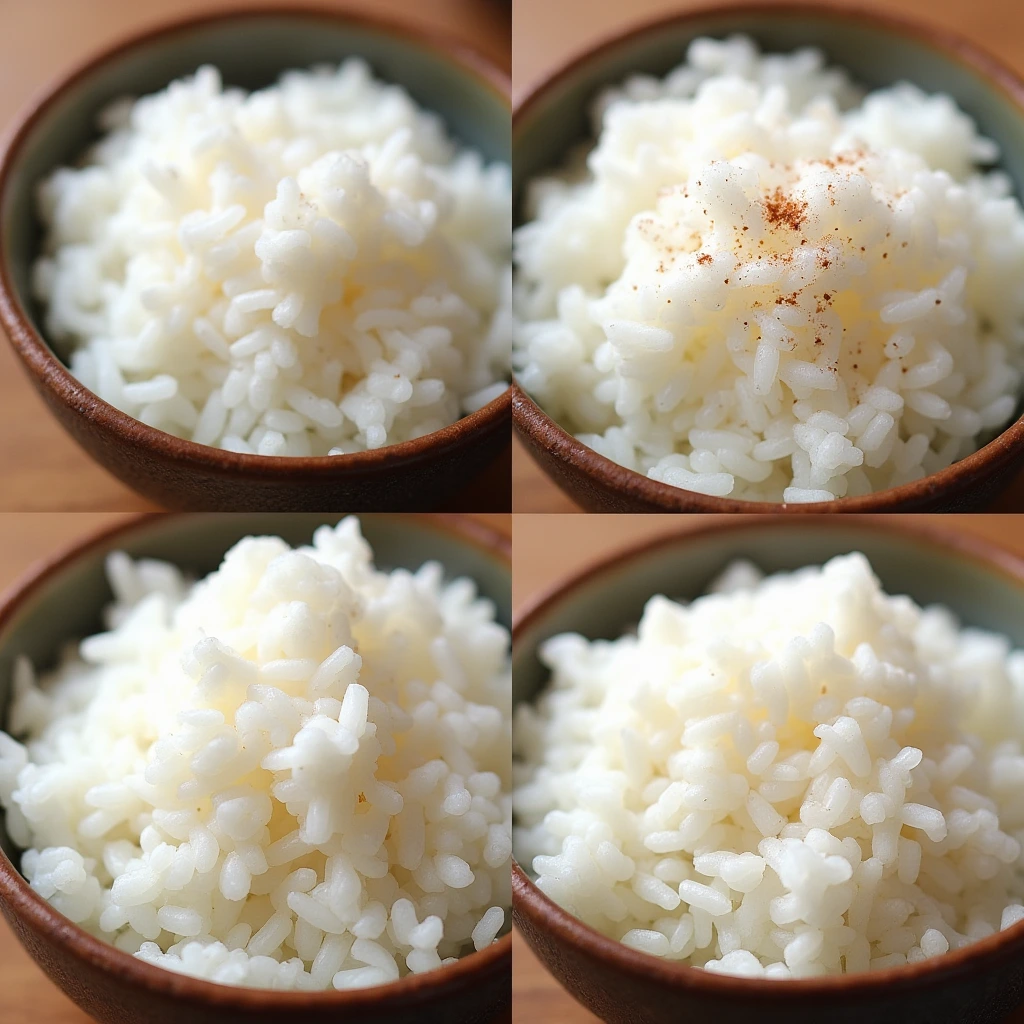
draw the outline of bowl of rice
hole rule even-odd
[[[516,927],[568,992],[608,1022],[718,1019],[722,1021],[998,1022],[1020,1002],[1024,977],[1024,827],[1016,772],[1024,768],[1024,631],[1024,559],[940,523],[877,517],[778,517],[723,520],[663,536],[574,575],[517,613],[513,633],[513,911]]]
[[[510,1009],[511,734],[509,661],[510,545],[507,533],[459,516],[369,515],[359,518],[262,514],[140,517],[93,535],[28,573],[0,603],[0,692],[5,713],[0,734],[0,909],[24,946],[55,984],[97,1021],[123,1022],[452,1021],[489,1024]]]
[[[0,164],[0,321],[50,410],[89,454],[135,490],[167,508],[218,510],[423,510],[437,507],[501,456],[509,441],[510,255],[509,85],[506,74],[460,43],[344,10],[290,5],[191,16],[121,41],[66,74],[26,109],[8,133]]]
[[[524,96],[514,111],[513,419],[530,454],[569,496],[590,511],[805,511],[950,510],[982,507],[1012,479],[1024,459],[1024,420],[1020,420],[1024,363],[1024,309],[1018,284],[1024,274],[1024,81],[965,39],[882,11],[799,3],[717,5],[671,14],[593,47],[559,67]]]

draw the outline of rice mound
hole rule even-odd
[[[654,479],[695,492],[750,500],[803,502],[862,495],[930,475],[974,451],[1014,417],[1024,367],[1024,213],[1005,173],[986,169],[999,150],[951,100],[905,83],[864,95],[816,49],[762,56],[749,38],[691,43],[686,61],[662,81],[638,76],[601,95],[594,108],[596,144],[577,151],[564,169],[530,183],[526,223],[513,234],[516,276],[513,364],[520,382],[551,416],[603,456]]]
[[[983,938],[1024,918],[1024,789],[1024,654],[999,635],[961,627],[949,610],[885,595],[862,554],[850,554],[798,572],[761,579],[751,565],[738,562],[722,580],[722,590],[683,605],[659,596],[647,603],[637,635],[590,643],[578,635],[556,636],[541,649],[553,678],[535,708],[519,704],[514,715],[514,849],[547,896],[600,932],[646,953],[722,973],[765,978],[802,978],[911,964]]]
[[[503,929],[511,900],[510,691],[507,632],[467,578],[445,583],[441,565],[430,561],[417,571],[378,572],[354,517],[315,533],[313,545],[293,550],[278,537],[246,538],[230,549],[219,569],[194,585],[170,564],[112,554],[107,568],[116,599],[106,613],[109,629],[68,648],[55,672],[36,684],[27,659],[18,663],[7,733],[0,733],[0,795],[11,840],[24,849],[21,868],[33,889],[69,919],[120,949],[167,969],[227,984],[283,989],[345,989],[386,983],[488,946]]]
[[[80,381],[109,403],[155,428],[234,452],[295,456],[344,454],[409,440],[440,429],[498,397],[507,387],[510,344],[510,170],[448,140],[440,117],[419,109],[403,89],[376,81],[364,62],[354,57],[337,66],[285,73],[276,86],[251,93],[223,88],[217,69],[207,67],[152,96],[115,103],[100,116],[103,137],[76,168],[59,168],[37,190],[45,243],[32,280],[48,336]]]

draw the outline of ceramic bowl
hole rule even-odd
[[[514,218],[522,219],[523,184],[560,163],[571,145],[591,136],[587,109],[600,89],[639,71],[661,77],[682,61],[688,43],[697,36],[722,37],[742,31],[769,50],[783,52],[810,45],[824,50],[830,62],[846,68],[857,81],[873,89],[907,79],[928,91],[949,93],[1001,147],[1003,168],[1015,182],[1017,195],[1024,195],[1024,80],[968,41],[938,27],[909,21],[878,8],[870,10],[834,3],[770,1],[727,3],[671,14],[593,46],[565,63],[518,101],[513,116]],[[1024,418],[1019,419],[983,448],[945,470],[912,483],[860,497],[796,506],[711,497],[673,487],[622,467],[579,442],[552,419],[517,385],[513,395],[513,419],[518,433],[535,460],[559,487],[588,512],[678,512],[967,511],[984,507],[1024,466]]]
[[[35,185],[56,167],[73,163],[93,139],[96,114],[118,96],[150,94],[207,62],[219,66],[226,83],[251,89],[271,85],[284,70],[361,55],[383,79],[402,85],[425,108],[439,113],[455,137],[479,150],[490,160],[509,160],[509,83],[502,72],[458,44],[361,15],[282,2],[281,6],[194,16],[122,41],[65,75],[26,109],[8,134],[0,160],[0,320],[34,385],[60,423],[95,460],[139,493],[167,508],[231,510],[426,510],[435,508],[496,459],[509,443],[511,394],[507,391],[478,411],[431,435],[379,449],[340,457],[273,457],[232,453],[187,441],[150,427],[101,400],[72,376],[45,340],[40,309],[31,297],[30,270],[39,249],[40,230],[34,214]]]
[[[536,656],[540,642],[565,630],[593,638],[616,638],[639,619],[646,600],[657,592],[684,599],[696,598],[734,557],[748,558],[767,571],[790,570],[854,550],[867,554],[888,593],[906,593],[922,604],[939,602],[953,609],[964,623],[1004,633],[1020,648],[1024,643],[1024,559],[934,520],[926,524],[897,517],[731,517],[654,540],[576,574],[516,614],[513,632],[513,702],[534,699],[546,682],[546,672]],[[648,956],[603,936],[562,910],[538,889],[518,864],[513,863],[513,913],[515,924],[544,965],[569,992],[603,1020],[615,1024],[676,1024],[680,1021],[714,1021],[718,1024],[945,1024],[995,1024],[1024,999],[1024,923],[951,953],[913,965],[861,974],[791,981],[753,980],[715,974]]]
[[[102,1024],[290,1024],[299,1020],[306,1024],[387,1024],[418,1021],[434,1024],[497,1024],[507,1018],[511,997],[511,938],[508,934],[493,945],[434,972],[410,976],[386,986],[361,990],[300,993],[225,986],[179,975],[145,963],[82,931],[33,891],[18,870],[20,855],[0,822],[0,909],[18,938],[50,979],[85,1011]],[[158,515],[133,519],[80,541],[56,557],[34,569],[0,599],[0,707],[7,708],[14,658],[24,653],[41,666],[51,665],[64,642],[99,630],[101,608],[112,599],[102,568],[106,554],[113,550],[172,561],[200,576],[214,570],[232,543],[249,534],[278,534],[293,544],[308,543],[316,526],[337,519],[310,514]],[[510,544],[507,534],[458,515],[369,515],[362,517],[363,530],[381,568],[414,567],[436,557],[452,575],[469,575],[496,605],[500,622],[510,623]]]

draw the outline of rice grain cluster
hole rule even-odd
[[[695,40],[684,63],[662,81],[639,75],[598,97],[594,112],[596,144],[577,151],[565,168],[530,184],[526,223],[514,233],[516,271],[514,361],[518,379],[554,419],[608,459],[668,484],[704,494],[762,501],[807,502],[867,494],[930,475],[971,453],[1012,419],[1020,397],[1024,352],[1024,214],[1005,174],[992,168],[998,148],[951,99],[904,83],[864,95],[817,50],[763,56],[749,38]]]
[[[802,571],[761,579],[748,563],[734,565],[716,592],[684,605],[657,596],[649,600],[636,635],[592,643],[575,634],[554,637],[541,650],[553,678],[536,705],[516,708],[513,806],[515,855],[549,897],[598,931],[642,952],[714,971],[751,977],[800,978],[894,967],[955,950],[1024,919],[1024,728],[1024,651],[1012,649],[1004,636],[961,627],[949,610],[885,595],[864,556],[854,553]]]
[[[11,840],[25,849],[20,867],[33,888],[66,917],[119,948],[161,967],[227,984],[284,989],[345,989],[386,983],[488,946],[503,929],[510,898],[511,807],[508,635],[468,578],[445,582],[442,566],[429,562],[417,571],[378,572],[355,518],[317,530],[312,546],[293,550],[278,537],[246,538],[230,549],[218,571],[192,585],[170,564],[114,554],[107,565],[116,600],[107,612],[109,629],[67,650],[57,670],[37,683],[27,659],[18,664],[7,733],[0,733],[0,796]]]
[[[38,189],[45,248],[34,269],[34,289],[44,308],[47,336],[68,360],[72,373],[104,400],[148,424],[184,438],[236,452],[294,456],[344,454],[408,440],[436,431],[497,397],[507,386],[510,344],[510,172],[504,164],[485,165],[480,154],[450,142],[439,116],[420,109],[402,88],[375,80],[364,62],[354,57],[337,66],[285,73],[277,85],[250,94],[223,86],[217,69],[207,67],[152,96],[115,103],[99,119],[104,135],[77,167],[57,169]]]

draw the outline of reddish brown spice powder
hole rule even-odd
[[[763,201],[765,217],[768,224],[774,227],[786,227],[793,231],[798,231],[805,222],[808,203],[785,195],[781,187],[777,187],[774,193]]]

